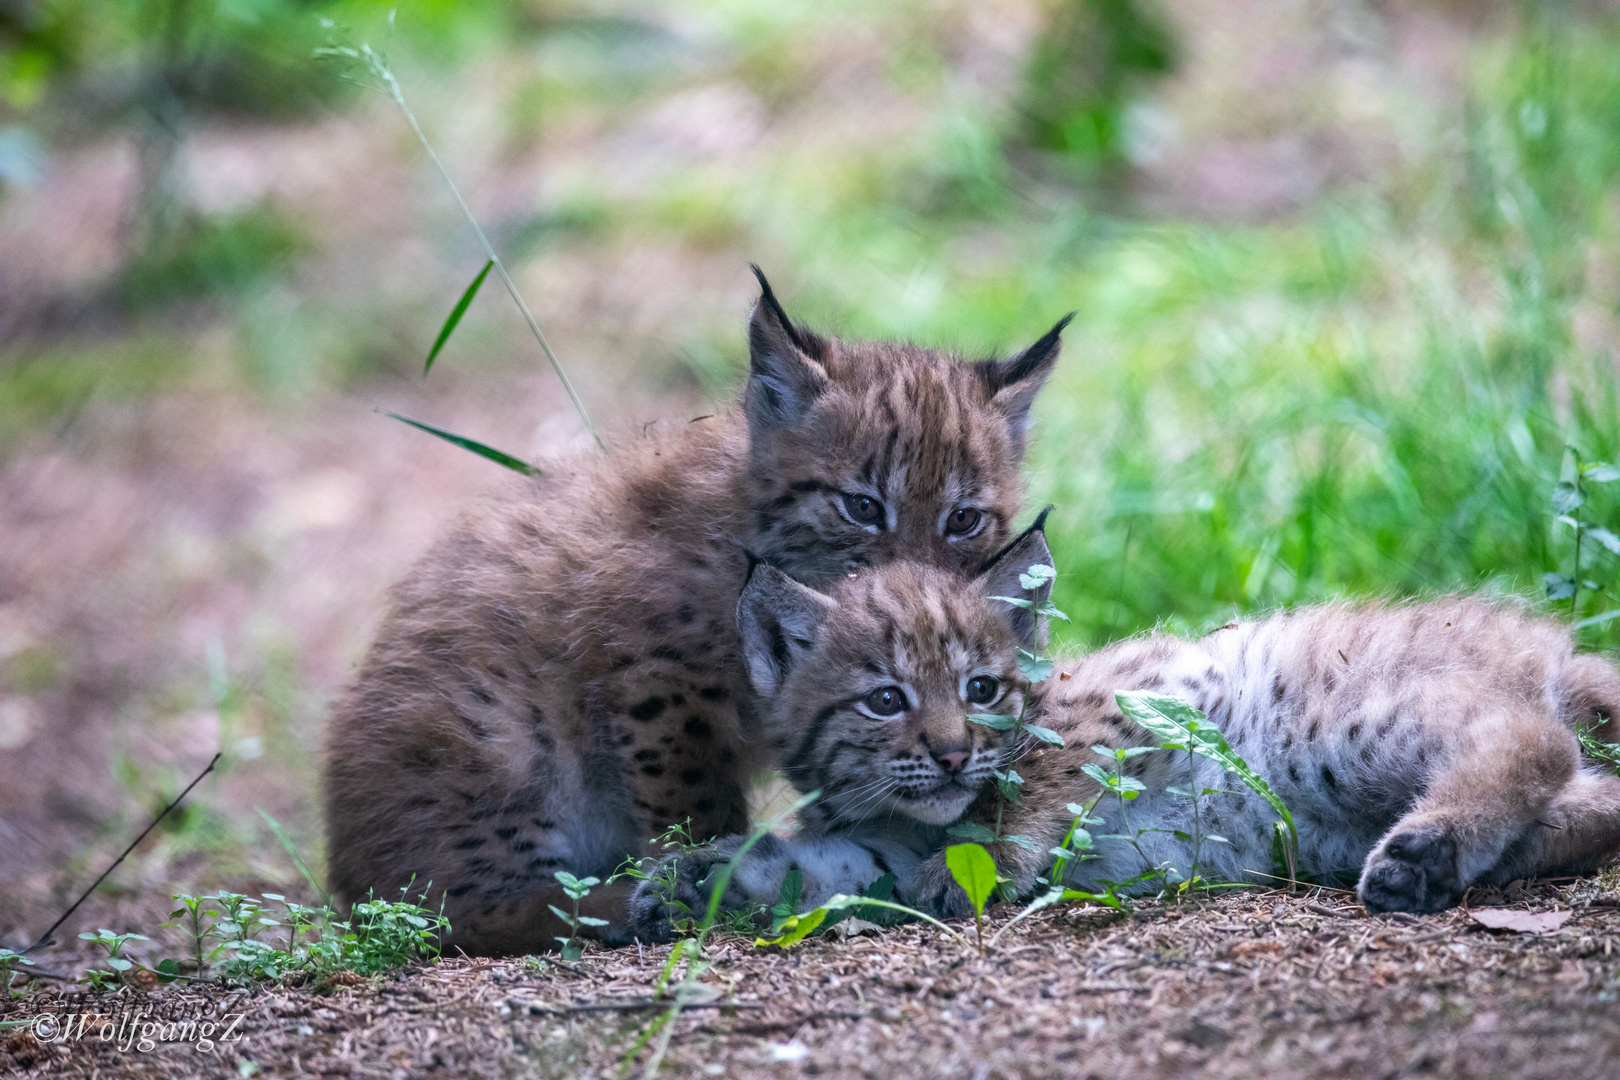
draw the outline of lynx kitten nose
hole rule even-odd
[[[955,773],[961,770],[970,756],[970,752],[964,748],[947,752],[937,752],[933,754],[936,761],[949,773]]]

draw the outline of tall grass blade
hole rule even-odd
[[[379,80],[400,109],[427,156],[452,194],[463,216],[473,230],[489,261],[513,300],[588,430],[601,450],[606,447],[583,402],[504,265],[443,164],[427,139],[405,98],[403,91],[385,59],[367,44],[362,44],[359,50],[373,75]]]
[[[464,292],[445,321],[438,336],[430,350],[424,366],[424,375],[430,372],[435,360],[457,326],[477,293],[495,262],[491,260],[486,262],[482,269]]]
[[[540,471],[536,466],[479,442],[387,410],[378,410],[385,414],[408,425],[435,436],[526,476],[540,476]]]
[[[292,860],[296,868],[304,879],[321,899],[324,907],[332,907],[331,897],[315,878],[295,843],[278,821],[262,808],[256,807],[257,812],[263,818]]]

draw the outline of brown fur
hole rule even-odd
[[[770,762],[741,660],[733,608],[747,572],[746,547],[811,583],[830,584],[852,569],[905,557],[958,571],[976,568],[1002,542],[1020,497],[1018,473],[1031,399],[1057,358],[1059,327],[1010,360],[969,363],[917,346],[823,339],[790,324],[767,287],[750,323],[751,371],[742,409],[662,435],[620,442],[609,455],[574,461],[465,517],[397,587],[391,612],[330,727],[326,780],[331,884],[347,900],[430,884],[430,903],[442,896],[453,929],[448,944],[478,954],[546,949],[561,930],[546,905],[562,902],[552,876],[559,870],[604,878],[669,825],[689,820],[693,835],[704,838],[745,828],[747,787]],[[624,890],[602,888],[588,902],[622,936]],[[850,491],[881,500],[877,527],[851,520]],[[978,513],[978,526],[959,538],[945,535],[956,507]]]

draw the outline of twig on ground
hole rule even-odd
[[[217,752],[207,765],[175,799],[165,806],[117,858],[52,925],[40,938],[22,952],[25,955],[51,943],[51,935],[61,926],[167,815],[179,805],[199,782],[213,770],[222,756],[222,752]]]

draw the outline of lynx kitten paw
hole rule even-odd
[[[1364,869],[1359,890],[1363,902],[1370,912],[1400,912],[1433,913],[1455,906],[1465,889],[1458,870],[1458,855],[1456,843],[1445,829],[1439,825],[1427,824],[1404,829],[1387,838],[1369,857]]]

